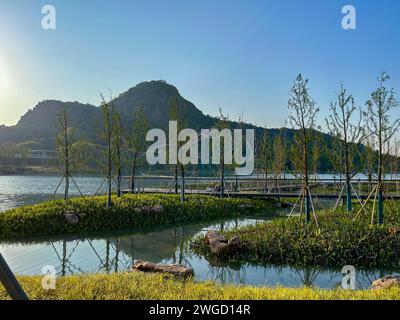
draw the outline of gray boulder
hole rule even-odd
[[[151,209],[151,212],[155,214],[161,214],[165,211],[164,210],[163,206],[162,206],[158,204],[154,205]]]
[[[226,243],[228,243],[228,239],[223,235],[222,235],[218,232],[215,230],[209,230],[206,234],[204,240],[205,238],[205,243],[209,245],[212,241],[216,241]]]
[[[150,214],[151,212],[151,207],[149,206],[142,206],[141,209],[142,213],[145,214]]]
[[[183,278],[193,277],[195,272],[191,269],[182,265],[176,264],[155,264],[150,262],[137,260],[132,267],[132,271],[138,272],[137,271],[154,273],[158,273],[169,274]]]
[[[80,220],[79,216],[77,214],[73,213],[67,211],[67,212],[64,213],[64,217],[67,223],[71,225],[75,225],[79,224]]]

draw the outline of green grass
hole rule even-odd
[[[385,216],[385,225],[370,225],[368,216],[363,216],[354,221],[353,216],[343,212],[334,213],[326,211],[318,214],[319,228],[312,222],[307,224],[298,217],[276,219],[272,221],[242,228],[238,230],[226,232],[228,237],[235,235],[239,236],[246,244],[246,249],[234,255],[226,256],[221,259],[237,263],[250,263],[259,265],[270,264],[300,266],[342,267],[349,264],[356,267],[371,268],[400,268],[400,232],[395,233],[391,232],[391,227],[398,227],[400,223],[400,216],[399,211],[393,211]],[[191,246],[194,251],[211,259],[215,259],[201,237],[194,240]]]
[[[19,277],[20,282],[30,299],[49,300],[168,300],[206,300],[210,299],[225,300],[237,300],[241,299],[256,300],[350,300],[376,299],[395,300],[400,299],[400,288],[394,288],[387,290],[373,290],[355,291],[338,289],[332,290],[326,290],[307,288],[258,287],[226,285],[220,285],[210,282],[196,282],[192,280],[182,281],[156,274],[128,273],[107,275],[92,275],[70,276],[58,278],[56,284],[56,289],[47,291],[41,288],[41,277],[37,276],[31,277]],[[0,300],[9,298],[4,289],[0,285]]]
[[[10,210],[0,214],[0,239],[20,238],[38,236],[47,236],[71,233],[77,234],[85,232],[117,230],[178,223],[208,220],[227,217],[233,217],[245,214],[268,210],[273,208],[273,202],[260,200],[234,199],[230,198],[222,199],[213,197],[193,195],[187,197],[186,202],[181,206],[179,195],[125,195],[121,198],[113,197],[113,206],[109,211],[106,207],[106,197],[102,196],[91,198],[72,198],[67,204],[61,200],[53,201],[31,206],[26,206]],[[134,207],[151,206],[159,203],[165,209],[163,213],[155,214],[146,214],[139,212],[135,212]],[[65,220],[63,213],[67,210],[83,215],[78,225],[70,225]],[[253,205],[252,209],[238,209],[241,204]]]

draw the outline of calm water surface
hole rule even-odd
[[[340,270],[327,269],[279,267],[274,266],[230,265],[215,261],[209,261],[192,253],[189,248],[190,241],[195,237],[202,234],[211,228],[218,229],[230,229],[252,224],[263,223],[268,219],[268,215],[262,216],[258,215],[239,219],[229,219],[211,223],[200,223],[150,229],[108,233],[99,233],[88,236],[78,237],[36,239],[32,241],[16,242],[0,242],[0,249],[13,271],[18,274],[31,275],[40,274],[44,265],[53,265],[59,275],[91,273],[97,272],[106,273],[129,270],[134,260],[144,260],[156,263],[179,263],[194,268],[196,280],[210,280],[222,283],[247,284],[260,286],[265,285],[272,286],[279,285],[291,287],[310,285],[322,288],[334,288],[340,286],[342,278]],[[0,210],[38,202],[49,199],[59,183],[59,177],[41,177],[11,176],[9,177],[0,177]],[[383,276],[398,273],[386,270],[357,270],[357,288],[367,288],[375,280]],[[102,182],[102,178],[90,177],[76,178],[82,193],[91,194],[97,189]],[[78,191],[73,189],[71,193],[77,195]]]
[[[216,261],[208,261],[204,258],[193,254],[189,248],[190,240],[212,228],[219,230],[239,227],[251,224],[262,223],[269,218],[261,216],[231,220],[227,220],[216,223],[191,224],[182,226],[169,227],[119,233],[105,233],[92,236],[78,238],[70,237],[63,240],[57,239],[40,239],[30,242],[0,243],[0,250],[8,262],[13,271],[19,274],[30,275],[41,274],[42,266],[51,265],[56,268],[58,275],[93,273],[97,272],[106,273],[129,270],[134,260],[143,260],[155,263],[179,263],[194,269],[196,280],[211,280],[220,283],[246,284],[259,286],[266,285],[271,286],[280,285],[290,287],[300,287],[306,285],[310,285],[322,288],[334,288],[340,286],[342,277],[340,270],[303,268],[279,267],[275,266],[229,265]],[[373,281],[385,275],[393,274],[393,272],[378,270],[358,271],[357,276],[357,288],[368,288]]]

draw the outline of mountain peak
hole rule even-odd
[[[128,95],[147,94],[151,94],[163,92],[167,93],[169,96],[178,95],[179,95],[179,93],[178,89],[174,86],[168,83],[164,80],[152,80],[150,81],[145,81],[140,83],[133,87],[132,87],[125,92],[120,94],[118,98],[123,97],[130,96]]]
[[[51,148],[54,146],[54,137],[57,130],[57,116],[64,106],[68,114],[69,121],[69,125],[75,128],[77,133],[92,141],[98,139],[95,129],[96,125],[101,122],[102,116],[101,109],[92,105],[75,102],[65,102],[58,100],[52,100],[50,99],[41,101],[33,108],[23,115],[17,125],[13,128],[2,128],[2,133],[0,137],[0,144],[12,141],[15,142],[20,142],[33,140],[38,141]],[[142,82],[131,88],[117,97],[113,101],[122,116],[123,125],[129,130],[135,115],[136,110],[143,105],[147,116],[149,128],[161,128],[166,130],[168,127],[171,97],[179,97],[180,104],[183,114],[188,120],[188,126],[195,129],[202,128],[208,128],[214,125],[215,119],[205,115],[192,103],[181,96],[177,88],[163,80],[155,80]]]

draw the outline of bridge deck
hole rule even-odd
[[[224,197],[241,198],[258,198],[262,199],[273,198],[297,198],[299,195],[299,193],[273,193],[253,192],[245,191],[233,192],[225,192]],[[174,190],[169,190],[161,188],[145,188],[141,189],[139,193],[152,194],[162,193],[165,194],[175,194]],[[185,190],[185,194],[190,195],[190,194],[203,195],[216,196],[220,196],[218,191],[212,193],[206,190]],[[311,194],[312,198],[331,199],[337,199],[339,195],[335,194]],[[394,200],[400,200],[400,196],[392,195],[394,196],[384,196],[385,199]],[[359,198],[366,199],[368,195],[359,195]],[[131,190],[123,190],[122,193],[131,193]],[[341,198],[345,200],[346,196],[344,193]],[[353,194],[352,198],[356,199],[357,197]]]

